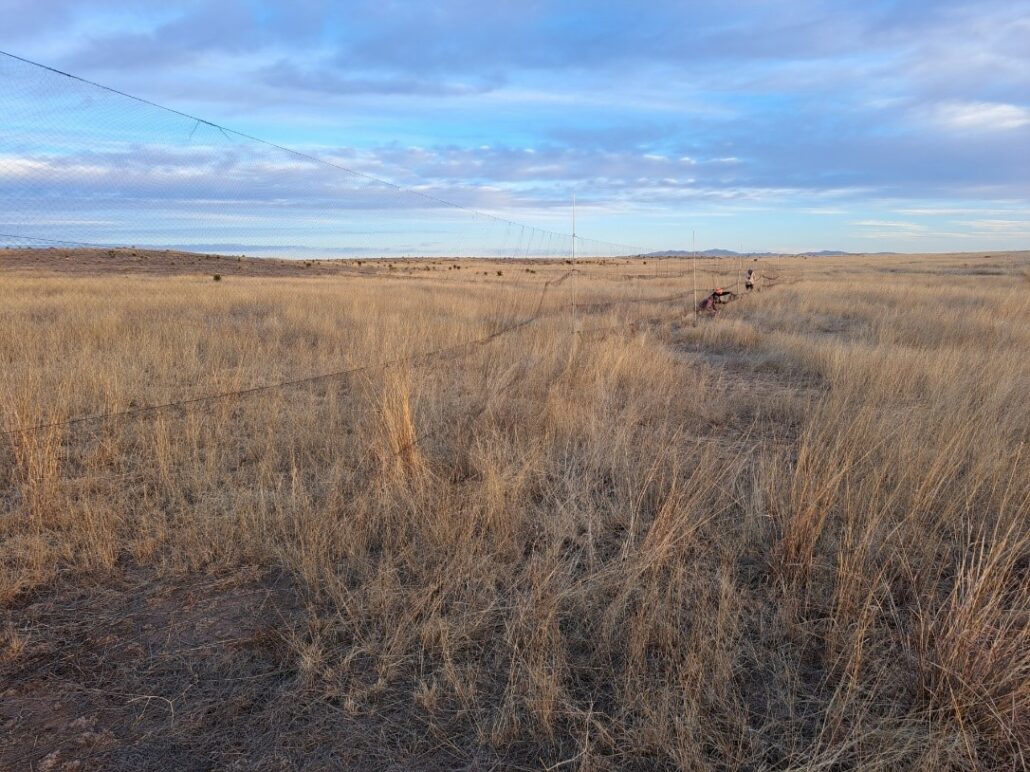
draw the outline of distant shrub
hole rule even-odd
[[[214,274],[213,276],[213,280],[217,282],[217,281],[221,281],[222,277],[220,274]]]

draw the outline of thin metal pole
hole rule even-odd
[[[697,259],[695,235],[694,231],[692,229],[692,257],[691,261],[692,267],[692,288],[695,323],[697,323],[698,309],[697,291],[696,268]]]
[[[572,195],[572,253],[573,273],[574,273],[572,285],[572,330],[574,337],[574,345],[575,340],[577,320],[576,315],[577,309],[576,286],[577,282],[576,269],[576,197],[574,192]]]
[[[576,254],[576,197],[574,192],[572,196],[572,257],[575,266]]]

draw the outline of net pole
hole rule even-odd
[[[696,269],[697,259],[695,233],[692,229],[692,255],[691,259],[692,271],[692,286],[694,317],[694,323],[697,324],[698,318],[697,282],[696,275]]]
[[[572,230],[571,251],[573,270],[572,299],[572,331],[575,341],[577,318],[577,302],[576,289],[578,277],[577,275],[576,238],[576,197],[574,192],[572,195]]]

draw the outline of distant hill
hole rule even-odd
[[[696,253],[687,250],[665,250],[656,252],[648,253],[645,257],[690,257]],[[696,252],[697,256],[720,257],[738,256],[742,254],[731,250],[721,249],[710,249]],[[763,254],[772,254],[770,253],[760,253]]]
[[[743,253],[725,249],[715,248],[696,252],[699,257],[737,257],[744,256],[757,257],[780,256],[786,254],[795,254],[803,256],[842,256],[854,253],[838,250],[826,250],[797,253],[763,252],[749,252]],[[665,250],[649,253],[645,257],[689,257],[696,253],[685,250]]]

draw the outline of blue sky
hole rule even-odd
[[[547,229],[568,231],[569,199],[577,195],[581,234],[646,248],[688,248],[695,230],[698,247],[795,251],[830,248],[864,251],[1000,250],[1030,247],[1030,2],[1023,0],[964,2],[761,2],[757,0],[616,2],[323,0],[133,3],[120,0],[0,0],[0,48],[423,192]],[[261,244],[419,252],[473,250],[477,240],[510,250],[517,238],[505,224],[478,220],[247,144],[203,126],[8,66],[0,71],[0,99],[16,117],[0,135],[0,187],[9,202],[0,224],[19,234],[86,240],[250,246],[255,253]],[[542,233],[515,247],[532,253],[565,248]]]

